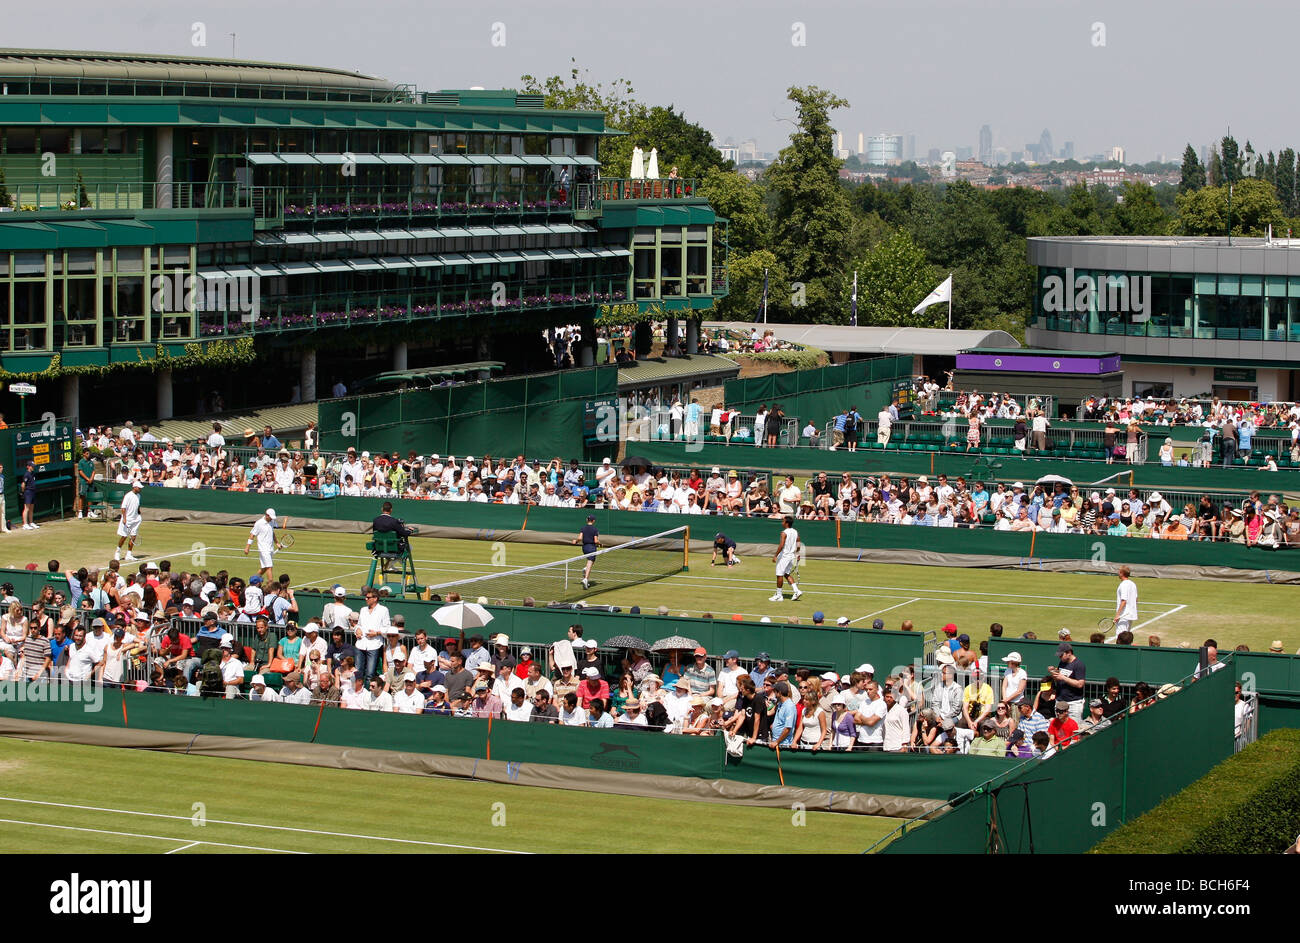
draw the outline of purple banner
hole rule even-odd
[[[1001,354],[984,354],[966,353],[956,355],[956,365],[958,370],[1060,374],[1098,375],[1116,372],[1122,368],[1120,355],[1101,357],[1086,357]]]

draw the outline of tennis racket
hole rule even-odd
[[[1116,627],[1116,620],[1112,617],[1107,616],[1098,620],[1097,626],[1099,631],[1109,632]]]
[[[292,548],[295,542],[294,535],[287,531],[287,517],[282,519],[280,527],[282,534],[276,541],[276,552],[283,549]]]

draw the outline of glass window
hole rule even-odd
[[[71,153],[72,133],[71,128],[41,128],[40,133],[40,153],[47,153],[64,154]]]
[[[29,154],[36,153],[36,128],[8,128],[5,135],[7,152],[11,154]]]
[[[45,276],[45,252],[19,252],[14,254],[14,275],[20,277]]]

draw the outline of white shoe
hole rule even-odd
[[[83,519],[83,513],[79,512],[75,515],[77,519]]]
[[[95,511],[91,511],[87,513],[87,517],[93,519],[98,519],[100,515]]]
[[[585,577],[581,580],[584,590],[589,589],[589,580]]]
[[[769,601],[776,602],[780,602],[784,600],[782,593],[777,593],[770,597],[769,596]]]
[[[114,555],[114,561],[121,561],[120,550],[115,550]]]
[[[34,523],[31,525],[31,529],[38,529],[42,526]]]
[[[794,593],[791,598],[791,601],[796,601],[800,599],[803,594],[802,591]]]
[[[125,558],[125,562],[136,562],[138,558],[135,557],[132,553],[128,552]]]

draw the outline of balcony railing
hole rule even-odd
[[[695,178],[662,178],[656,179],[602,178],[596,182],[597,197],[601,202],[620,200],[656,200],[696,198],[699,180]]]
[[[502,314],[623,302],[626,298],[626,279],[622,277],[587,277],[504,282],[504,293],[493,294],[484,284],[471,287],[445,287],[415,291],[354,292],[263,298],[256,316],[235,312],[199,312],[199,337],[209,339],[257,333],[298,331],[332,327],[402,323],[464,317],[481,314]]]
[[[1250,341],[1286,341],[1300,343],[1300,322],[1287,325],[1278,324],[1269,328],[1257,326],[1238,326],[1228,327],[1198,323],[1195,328],[1185,323],[1171,324],[1165,319],[1156,316],[1145,322],[1135,323],[1117,319],[1091,324],[1085,319],[1078,319],[1068,316],[1040,316],[1034,319],[1032,326],[1037,329],[1098,336],[1120,336],[1156,338]]]
[[[505,218],[547,217],[559,215],[570,219],[572,215],[572,194],[553,187],[518,186],[476,187],[441,186],[424,190],[397,189],[365,192],[349,191],[294,191],[284,199],[283,218],[286,228],[312,227],[318,222],[326,222],[335,227],[342,223],[370,220],[437,220],[444,217]]]
[[[20,211],[67,211],[122,210],[251,208],[256,219],[278,219],[282,214],[283,188],[245,186],[233,183],[178,183],[162,184],[127,182],[78,186],[76,182],[63,180],[35,184],[11,183],[7,185],[12,201],[11,208]]]

